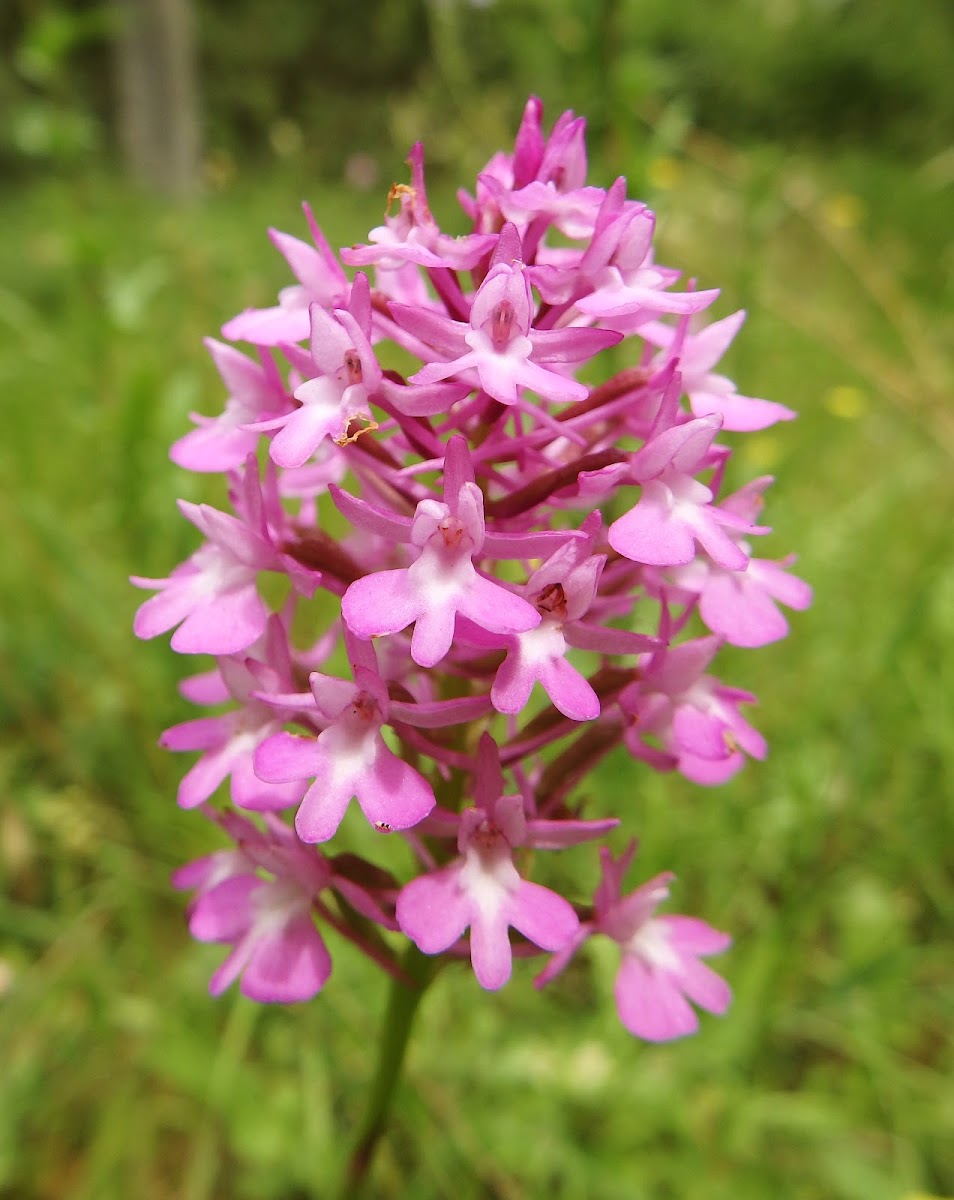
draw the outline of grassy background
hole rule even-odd
[[[737,992],[731,1012],[689,1042],[654,1048],[635,1042],[618,1025],[612,1005],[613,956],[597,948],[540,997],[525,963],[502,994],[485,995],[464,972],[448,972],[425,1001],[392,1132],[377,1163],[373,1194],[385,1197],[523,1197],[901,1200],[954,1194],[954,1101],[948,1036],[954,989],[944,934],[950,932],[954,567],[949,547],[954,483],[954,421],[951,404],[954,282],[950,179],[859,151],[794,157],[768,145],[740,151],[692,135],[676,148],[662,127],[649,131],[634,161],[595,164],[592,179],[604,185],[628,167],[631,189],[658,209],[660,258],[724,288],[718,316],[745,305],[751,315],[729,365],[742,390],[798,408],[798,422],[740,440],[740,474],[776,473],[768,508],[774,556],[796,549],[817,599],[785,644],[726,656],[722,676],[759,693],[771,757],[714,792],[611,760],[591,786],[626,808],[642,842],[641,872],[677,869],[676,911],[699,912],[737,939],[720,966]],[[182,760],[155,749],[159,730],[187,714],[173,683],[189,666],[158,642],[135,643],[128,573],[162,574],[194,546],[173,499],[210,494],[165,457],[193,407],[214,411],[220,392],[199,340],[246,304],[265,304],[286,278],[263,232],[267,223],[301,234],[298,200],[307,195],[333,243],[352,243],[380,218],[383,195],[312,186],[287,172],[230,180],[186,211],[149,204],[109,177],[45,178],[0,196],[0,389],[5,417],[0,465],[0,781],[0,1197],[292,1200],[329,1195],[370,1074],[385,981],[373,967],[335,943],[335,976],[311,1006],[265,1011],[231,994],[211,1002],[204,989],[221,950],[191,944],[168,872],[208,846],[206,830],[173,803]],[[566,870],[585,880],[593,865],[584,850],[567,856]]]

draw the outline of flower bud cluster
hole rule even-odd
[[[795,415],[780,405],[742,395],[716,368],[745,314],[706,323],[699,316],[717,297],[653,261],[654,213],[628,197],[622,177],[606,189],[587,185],[583,120],[565,112],[546,137],[539,100],[528,101],[512,154],[496,154],[460,201],[473,230],[461,237],[443,233],[428,207],[421,145],[410,151],[411,184],[392,187],[384,224],[336,257],[306,208],[312,241],[271,233],[296,280],[271,308],[246,310],[223,327],[224,342],[206,343],[228,394],[220,416],[201,417],[170,452],[189,471],[226,473],[232,512],[181,501],[182,514],[202,533],[201,547],[165,579],[133,581],[156,592],[137,611],[135,631],[146,639],[171,631],[175,651],[215,656],[215,669],[184,682],[186,698],[216,711],[167,730],[163,745],[200,754],[180,784],[178,802],[216,822],[231,846],[179,871],[176,885],[193,890],[191,933],[232,948],[210,985],[215,994],[240,977],[244,993],[261,1001],[304,1001],[320,991],[332,968],[323,934],[331,927],[397,976],[401,934],[427,953],[469,958],[480,985],[495,990],[510,978],[513,954],[553,954],[537,983],[553,977],[589,936],[611,937],[622,950],[616,998],[622,1021],[634,1034],[657,1041],[691,1032],[698,1022],[690,1002],[717,1013],[728,1005],[728,988],[698,957],[722,951],[729,939],[695,918],[654,915],[672,877],[662,875],[624,896],[621,882],[634,848],[615,859],[603,848],[603,881],[589,904],[530,879],[547,852],[598,839],[636,815],[626,794],[597,799],[597,815],[584,816],[577,786],[615,746],[659,771],[675,771],[701,785],[720,784],[767,747],[742,711],[755,698],[708,673],[721,645],[761,647],[788,632],[779,604],[804,609],[811,592],[782,562],[752,557],[766,477],[726,496],[722,485],[731,451],[719,434],[758,430]],[[410,879],[332,846],[340,825],[361,820],[409,845],[417,868]],[[269,571],[287,579],[283,603],[267,605],[258,583]],[[215,809],[212,798],[227,781],[233,808]]]

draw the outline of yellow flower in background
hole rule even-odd
[[[864,391],[852,385],[838,385],[828,390],[824,400],[825,406],[832,415],[844,420],[856,420],[863,416],[868,406],[868,401]]]
[[[834,228],[843,230],[856,228],[864,219],[866,212],[864,202],[856,195],[852,193],[838,193],[826,199],[823,204],[822,211],[825,221]]]

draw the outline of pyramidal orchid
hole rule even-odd
[[[584,120],[565,112],[547,135],[538,99],[529,100],[511,152],[495,154],[461,202],[471,230],[459,237],[443,232],[427,201],[423,147],[410,151],[410,181],[391,188],[386,217],[365,242],[334,253],[306,206],[309,240],[271,231],[294,277],[273,305],[235,315],[208,346],[225,388],[219,415],[199,415],[171,451],[180,468],[225,475],[231,510],[181,500],[200,543],[166,578],[133,580],[156,593],[138,608],[134,631],[146,639],[172,631],[173,650],[215,659],[181,689],[207,713],[173,726],[161,739],[168,749],[199,754],[179,788],[179,803],[214,824],[223,848],[177,872],[175,885],[196,892],[189,913],[193,936],[230,947],[209,986],[217,994],[234,982],[260,1002],[304,1001],[332,983],[332,952],[348,940],[416,996],[439,962],[469,961],[478,985],[492,991],[525,974],[521,959],[552,955],[539,978],[548,983],[591,937],[610,938],[621,951],[615,1002],[624,1028],[653,1042],[694,1032],[698,1009],[723,1013],[729,987],[699,959],[726,949],[729,938],[696,918],[656,915],[673,878],[662,874],[624,895],[621,884],[635,848],[616,858],[602,846],[603,881],[589,900],[551,860],[639,818],[638,785],[619,813],[611,796],[596,794],[584,818],[580,785],[611,751],[641,770],[671,771],[708,788],[767,754],[766,741],[741,711],[756,699],[713,672],[722,646],[762,647],[789,630],[779,606],[806,609],[812,592],[783,559],[754,557],[768,478],[725,492],[734,437],[795,416],[783,406],[741,395],[717,364],[742,325],[743,313],[709,319],[718,289],[698,287],[654,258],[655,215],[617,179],[607,189],[588,182]],[[366,825],[376,830],[367,855],[335,853],[336,839]],[[267,574],[291,585],[260,587]]]

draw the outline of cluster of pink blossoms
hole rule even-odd
[[[757,648],[787,633],[779,603],[802,610],[811,592],[782,562],[752,557],[767,477],[722,495],[729,450],[718,434],[758,430],[795,415],[780,405],[742,395],[715,367],[743,321],[743,312],[705,325],[696,318],[717,298],[653,261],[654,213],[626,196],[623,177],[607,189],[587,185],[583,120],[565,112],[545,137],[539,100],[529,100],[512,154],[496,154],[461,201],[473,232],[444,234],[427,207],[422,146],[410,151],[411,184],[392,187],[386,219],[365,244],[333,253],[306,209],[312,244],[275,231],[270,236],[297,279],[271,308],[241,312],[222,331],[254,352],[207,341],[228,396],[221,416],[203,417],[171,450],[181,468],[227,474],[232,512],[184,502],[179,507],[205,540],[167,579],[134,579],[157,593],[139,608],[134,629],[144,639],[171,631],[175,651],[215,656],[215,668],[185,681],[184,696],[217,712],[168,729],[163,746],[201,754],[179,786],[179,805],[201,809],[232,845],[178,871],[176,886],[194,890],[189,923],[194,937],[231,947],[210,988],[216,995],[240,976],[242,992],[258,1001],[302,1001],[319,992],[332,970],[323,932],[330,926],[400,978],[400,933],[426,954],[468,955],[480,985],[496,990],[510,978],[513,955],[552,954],[537,983],[551,980],[590,936],[618,943],[617,1009],[627,1030],[654,1041],[695,1031],[695,1005],[720,1014],[730,1001],[728,985],[699,959],[723,950],[730,939],[697,918],[658,915],[671,875],[622,891],[635,843],[617,859],[602,848],[603,878],[591,903],[574,902],[528,877],[549,852],[601,838],[621,822],[615,815],[584,816],[575,791],[596,763],[619,744],[636,760],[705,785],[720,784],[767,747],[742,711],[755,698],[708,673],[722,644]],[[404,883],[379,864],[329,848],[353,800],[375,829],[406,841],[417,873]],[[258,588],[263,571],[286,577],[285,600],[270,608]],[[622,793],[605,805],[628,819],[634,799]],[[213,808],[212,797],[228,778],[232,807]],[[342,674],[321,671],[335,653]]]

